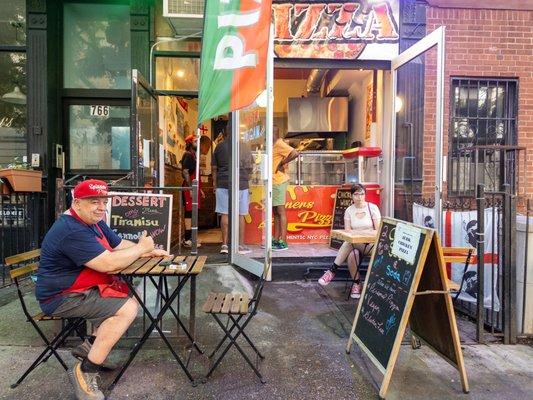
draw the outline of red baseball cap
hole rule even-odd
[[[109,197],[108,192],[108,186],[106,182],[100,180],[92,179],[81,182],[74,187],[73,195],[74,199],[79,199],[97,197]]]
[[[196,140],[196,136],[193,134],[188,135],[185,139],[185,143],[191,143],[195,141]]]

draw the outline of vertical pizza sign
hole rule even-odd
[[[399,0],[385,0],[377,2],[371,0],[349,1],[274,1],[272,7],[275,30],[274,49],[277,58],[308,58],[390,60],[398,54],[399,34]]]

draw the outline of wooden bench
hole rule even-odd
[[[463,263],[466,269],[470,263],[472,255],[475,253],[475,249],[471,247],[442,247],[444,258],[445,263]],[[459,284],[448,279],[448,288],[452,291],[457,292],[461,289]]]

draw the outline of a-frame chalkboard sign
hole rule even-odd
[[[380,397],[385,397],[407,325],[409,322],[412,334],[427,344],[459,371],[463,390],[466,394],[469,389],[455,316],[447,282],[442,249],[437,235],[434,230],[390,218],[384,218],[381,223],[377,240],[374,248],[361,298],[358,305],[346,351],[350,352],[352,341],[356,342],[361,349],[384,376],[379,393]]]
[[[344,222],[344,215],[346,210],[352,203],[352,196],[350,188],[343,187],[336,189],[335,199],[332,217],[332,223],[330,233],[330,241],[329,246],[335,249],[339,249],[344,241],[331,237],[331,230],[340,229],[345,229]]]

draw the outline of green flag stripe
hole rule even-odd
[[[200,75],[199,108],[198,122],[200,123],[219,115],[229,112],[231,103],[231,92],[234,72],[231,70],[214,70],[214,62],[216,53],[217,45],[225,34],[237,34],[237,29],[233,27],[224,27],[219,29],[217,19],[218,15],[240,11],[240,1],[231,1],[230,4],[223,4],[219,1],[206,1],[203,38],[202,39],[202,46]]]

